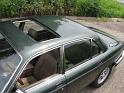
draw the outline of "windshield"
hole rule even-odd
[[[0,93],[1,93],[2,90],[7,83],[10,78],[12,75],[17,66],[21,59],[20,57],[16,52],[10,45],[6,40],[2,34],[0,34]]]

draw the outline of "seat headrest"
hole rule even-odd
[[[30,37],[35,37],[35,36],[37,32],[33,29],[32,28],[28,30],[28,35],[32,36]]]
[[[30,36],[36,40],[38,41],[39,39],[39,35],[41,32],[42,31],[37,31],[31,28],[30,30],[29,28],[28,35]]]
[[[37,41],[48,40],[51,35],[50,31],[49,33],[48,30],[45,30],[37,31],[31,28],[30,30],[29,28],[28,35],[30,36]]]

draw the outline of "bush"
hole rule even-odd
[[[0,3],[0,16],[11,17],[12,16],[16,13],[15,4],[13,3],[9,0],[1,0]]]
[[[123,5],[116,1],[118,0],[0,0],[0,17],[9,17],[20,16],[37,15],[73,15],[82,16],[99,17],[124,17],[124,5]]]
[[[101,16],[106,17],[123,17],[124,15],[123,16],[124,10],[123,12],[124,8],[122,4],[121,6],[121,4],[116,1],[118,0],[100,0],[100,10],[98,16],[103,17]]]
[[[100,0],[77,0],[77,15],[78,15],[82,16],[80,15],[87,16],[97,16],[98,12],[99,14],[100,8],[99,10],[100,5],[99,7]]]
[[[18,15],[20,15],[22,11],[26,4],[26,1],[24,0],[1,0],[0,3],[0,16],[7,17],[12,17]]]
[[[77,6],[78,11],[77,9],[77,15],[83,16],[81,15],[85,16],[100,17],[124,17],[124,6],[122,5],[118,2],[116,1],[118,0],[76,0],[78,1],[77,4],[78,8]]]

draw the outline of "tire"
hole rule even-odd
[[[96,88],[98,88],[102,86],[106,81],[111,73],[112,67],[111,66],[109,67],[104,68],[95,80],[91,85]]]

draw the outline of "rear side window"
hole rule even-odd
[[[91,49],[90,40],[86,40],[88,41],[84,41],[72,44],[65,46],[65,59],[66,69],[76,65],[76,64],[81,63],[83,63],[81,62],[90,58],[90,53]]]
[[[100,47],[93,41],[92,40],[91,47],[91,51],[92,55],[90,56],[97,56],[100,52]]]

